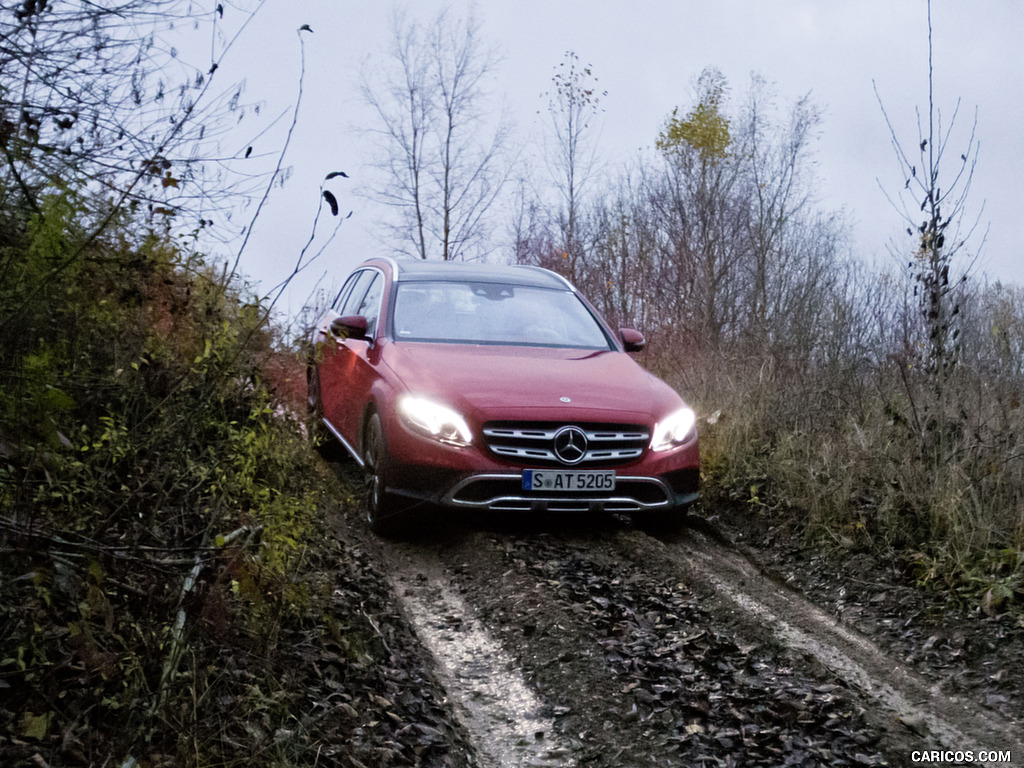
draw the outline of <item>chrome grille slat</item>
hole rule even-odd
[[[650,436],[645,432],[591,432],[585,430],[588,440],[594,442],[605,441],[646,440]]]
[[[553,439],[554,435],[558,428],[544,430],[534,429],[496,428],[491,427],[483,430],[485,436],[518,439],[528,439],[549,440]]]
[[[552,451],[544,449],[521,448],[505,446],[498,446],[492,445],[491,449],[494,453],[505,456],[527,458],[536,458],[544,460],[557,460]]]

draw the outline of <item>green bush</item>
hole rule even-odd
[[[282,626],[309,620],[326,590],[312,564],[321,556],[325,477],[317,470],[294,418],[270,397],[260,363],[276,351],[263,306],[220,278],[203,259],[154,234],[134,238],[132,222],[122,221],[88,243],[76,229],[77,199],[70,193],[45,198],[41,214],[5,215],[0,230],[0,515],[0,687],[0,757],[14,761],[38,753],[51,764],[105,764],[130,758],[177,764],[230,764],[246,760],[246,752],[224,743],[224,702],[266,708],[256,672],[274,658]]]

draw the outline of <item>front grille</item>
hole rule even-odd
[[[493,454],[514,462],[526,465],[546,464],[579,466],[583,467],[603,464],[624,463],[640,457],[649,443],[650,434],[644,425],[628,425],[609,423],[489,422],[483,427],[484,441]],[[560,458],[556,449],[556,437],[568,427],[577,427],[587,442],[579,457],[571,461]]]

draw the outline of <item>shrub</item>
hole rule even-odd
[[[270,397],[260,364],[274,349],[260,304],[221,280],[199,254],[182,251],[160,236],[133,238],[128,222],[83,248],[81,258],[55,269],[76,241],[74,195],[47,198],[43,218],[4,221],[1,234],[4,280],[0,287],[0,533],[4,555],[0,571],[0,683],[5,689],[0,719],[0,755],[10,759],[36,752],[50,763],[100,763],[127,758],[195,765],[207,758],[226,765],[245,754],[222,743],[223,701],[264,706],[252,668],[274,657],[282,625],[306,619],[326,589],[308,565],[320,556],[323,482],[294,418]]]

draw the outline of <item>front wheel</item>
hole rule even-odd
[[[379,414],[373,413],[367,425],[364,446],[364,455],[366,494],[366,519],[371,530],[380,535],[395,535],[400,527],[402,515],[396,498],[387,491],[388,460],[382,424]]]

